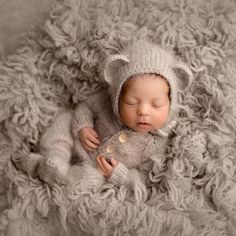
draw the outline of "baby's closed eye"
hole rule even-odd
[[[167,99],[155,99],[151,104],[153,108],[162,108],[168,106],[169,102],[169,100]]]
[[[138,101],[135,99],[127,98],[123,100],[124,103],[128,105],[134,105],[138,104]]]
[[[164,108],[168,106],[168,104],[162,103],[158,104],[152,104],[152,107],[155,109],[160,109]]]
[[[160,108],[163,107],[163,104],[159,103],[154,103],[153,102],[152,107],[156,108]]]

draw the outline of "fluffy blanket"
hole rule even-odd
[[[236,42],[236,5],[234,1],[227,0],[223,1],[213,0],[208,1],[178,0],[163,1],[159,0],[58,0],[52,5],[50,16],[46,21],[43,29],[38,29],[28,33],[22,47],[0,64],[0,235],[15,236],[47,236],[102,235],[106,236],[117,235],[146,235],[150,236],[193,235],[236,235],[236,138],[236,77],[235,54]],[[145,36],[164,47],[170,48],[189,65],[194,74],[194,80],[189,90],[180,95],[181,108],[180,117],[169,142],[166,154],[148,166],[149,180],[146,186],[139,186],[115,188],[107,183],[97,191],[84,191],[76,181],[71,186],[48,185],[17,170],[11,161],[11,155],[16,152],[37,152],[39,140],[61,107],[71,107],[101,87],[103,83],[101,63],[107,55],[118,52],[131,41]]]

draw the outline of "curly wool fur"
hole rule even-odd
[[[90,1],[80,0],[57,0],[52,7],[50,17],[46,22],[44,30],[32,33],[26,40],[25,47],[21,48],[0,65],[1,74],[0,79],[1,158],[0,171],[1,177],[0,234],[9,236],[24,235],[150,235],[235,235],[236,196],[235,145],[236,116],[235,91],[235,60],[236,19],[235,12],[236,6],[233,1],[211,1],[171,0],[167,1],[111,0]],[[33,179],[17,170],[9,160],[12,153],[22,151],[28,154],[32,149],[37,151],[39,139],[61,106],[71,106],[103,86],[102,69],[101,63],[107,55],[118,52],[129,43],[145,36],[164,47],[171,48],[189,65],[194,73],[194,81],[189,90],[180,94],[181,110],[180,117],[171,139],[165,156],[153,160],[153,165],[146,167],[149,172],[149,181],[147,186],[133,186],[130,190],[124,187],[117,189],[108,184],[96,192],[87,191],[76,181],[69,187],[55,185],[49,186],[37,179]],[[78,167],[72,166],[71,173],[76,173]]]

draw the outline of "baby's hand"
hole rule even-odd
[[[110,177],[115,167],[117,166],[118,162],[118,161],[112,158],[110,163],[102,156],[97,156],[96,160],[99,167],[103,175],[107,177]]]
[[[84,148],[90,151],[93,151],[97,149],[99,144],[100,144],[99,137],[97,133],[94,129],[89,127],[84,127],[86,128],[82,128],[79,132],[79,137],[82,144]]]

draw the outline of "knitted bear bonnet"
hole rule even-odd
[[[104,71],[104,79],[109,84],[112,103],[115,115],[120,122],[118,102],[122,87],[126,81],[136,75],[143,74],[157,74],[163,77],[168,82],[170,89],[170,108],[168,118],[166,124],[160,129],[156,131],[162,135],[168,135],[168,132],[172,127],[175,122],[173,118],[177,108],[177,100],[178,91],[186,89],[189,85],[192,79],[192,73],[188,66],[175,58],[174,54],[169,51],[167,51],[159,46],[145,40],[140,40],[126,48],[119,54],[110,55],[106,61]]]

